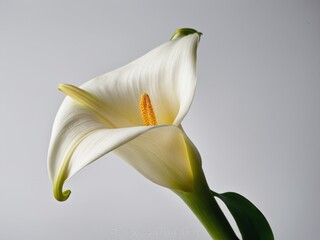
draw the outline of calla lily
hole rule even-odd
[[[176,31],[170,41],[154,49],[145,55],[130,63],[120,68],[95,78],[78,87],[66,84],[61,84],[58,89],[67,95],[62,104],[55,119],[49,148],[48,161],[49,174],[53,185],[55,198],[60,201],[66,200],[70,194],[69,190],[63,191],[63,183],[80,170],[112,150],[120,156],[147,178],[158,184],[171,189],[188,192],[194,189],[195,165],[200,164],[200,158],[197,151],[182,129],[181,123],[189,109],[194,95],[196,83],[196,53],[201,34],[194,29],[181,29]]]
[[[130,63],[120,68],[95,78],[78,87],[67,84],[61,84],[58,89],[67,95],[62,104],[55,119],[49,148],[48,161],[49,174],[53,185],[55,199],[65,201],[70,195],[70,190],[63,191],[63,183],[84,167],[111,151],[119,155],[143,175],[155,183],[171,189],[175,193],[184,201],[199,219],[213,239],[238,239],[215,199],[220,198],[226,205],[235,219],[244,240],[249,239],[261,239],[270,240],[274,239],[271,228],[263,214],[247,199],[236,193],[230,192],[220,194],[210,190],[202,170],[200,154],[182,129],[181,123],[190,108],[194,94],[196,83],[196,53],[201,34],[193,29],[185,28],[176,31],[170,41],[154,49],[145,55]]]

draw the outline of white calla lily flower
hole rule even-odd
[[[67,95],[58,112],[54,124],[49,148],[48,161],[49,174],[53,185],[55,198],[60,201],[66,200],[70,194],[69,190],[63,191],[63,183],[80,170],[112,150],[120,156],[147,178],[158,184],[174,190],[192,191],[194,186],[194,162],[200,162],[196,149],[182,130],[181,123],[191,104],[194,95],[196,83],[196,53],[201,33],[191,29],[181,29],[176,32],[170,41],[154,49],[150,52],[125,66],[95,78],[83,84],[80,88],[66,84],[60,84],[59,89]]]
[[[67,95],[58,112],[53,127],[48,156],[48,168],[53,187],[54,197],[60,201],[65,201],[70,196],[71,190],[63,190],[64,182],[84,167],[111,151],[115,152],[149,180],[170,189],[186,203],[206,229],[213,239],[239,240],[215,199],[217,196],[224,202],[234,218],[238,226],[243,239],[274,239],[272,231],[265,217],[250,201],[238,194],[231,192],[220,194],[210,190],[201,166],[201,158],[198,151],[182,129],[181,123],[188,111],[192,102],[196,85],[196,59],[197,49],[201,34],[194,29],[184,28],[176,31],[170,41],[154,49],[145,55],[130,63],[120,68],[95,78],[78,87],[67,84],[61,84],[58,89]]]

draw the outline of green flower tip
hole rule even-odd
[[[56,199],[57,200],[61,202],[66,201],[69,197],[71,193],[71,191],[69,190],[65,190],[67,191],[60,192],[54,191],[54,195]]]
[[[57,182],[56,180],[53,185],[53,192],[55,199],[61,202],[64,201],[66,201],[69,197],[71,193],[71,192],[72,191],[68,190],[63,191],[63,187],[64,179],[63,181],[59,181],[59,178]]]
[[[201,38],[202,33],[197,31],[197,30],[190,28],[183,28],[176,30],[170,39],[171,40],[181,37],[192,34],[197,33]]]

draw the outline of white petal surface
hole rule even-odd
[[[59,200],[64,200],[69,196],[63,196],[62,192],[63,182],[79,170],[98,158],[105,153],[112,150],[122,144],[128,141],[151,128],[153,128],[144,126],[127,128],[122,128],[108,129],[106,125],[93,113],[67,97],[64,101],[59,110],[54,123],[49,149],[48,160],[48,167],[50,178],[54,185],[54,191],[55,197]]]
[[[71,157],[67,172],[67,179],[74,175],[77,172],[87,165],[91,163],[107,153],[139,136],[144,133],[151,130],[153,128],[158,128],[153,126],[141,126],[137,127],[124,128],[108,129],[98,129],[89,133],[77,146],[74,151]]]
[[[98,120],[96,116],[86,109],[76,103],[68,97],[65,99],[58,112],[56,118],[54,122],[48,154],[48,168],[50,177],[52,182],[54,181],[59,172],[64,160],[67,153],[70,149],[76,143],[87,134],[95,130],[105,128],[105,126],[102,122]]]
[[[106,129],[100,129],[92,130],[86,134],[80,133],[79,129],[75,128],[75,134],[79,137],[74,138],[72,143],[65,153],[60,161],[60,166],[56,166],[57,170],[53,175],[55,197],[59,200],[65,200],[69,197],[62,194],[63,183],[81,169],[107,153],[119,147],[116,152],[141,173],[152,181],[165,187],[187,191],[192,190],[193,184],[193,178],[189,159],[188,152],[183,133],[177,126],[143,126],[126,128]]]
[[[104,100],[107,106],[117,112],[125,118],[131,121],[135,125],[143,125],[139,113],[139,99],[141,94],[145,92],[149,94],[159,124],[170,124],[179,125],[189,108],[193,98],[196,82],[196,52],[199,40],[199,35],[195,33],[168,42],[154,49],[140,58],[123,67],[93,79],[81,86],[84,89]]]
[[[172,189],[176,189],[186,191],[191,191],[193,188],[193,176],[191,166],[190,157],[188,154],[188,147],[186,144],[184,133],[177,127],[173,126],[164,126],[166,127],[154,128],[116,149],[114,152],[124,159],[143,175],[152,181],[158,184]]]

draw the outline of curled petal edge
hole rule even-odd
[[[68,176],[67,172],[72,155],[78,146],[91,132],[89,132],[81,138],[73,145],[72,145],[71,149],[69,149],[68,153],[64,160],[58,175],[57,176],[55,180],[53,185],[53,189],[54,197],[59,201],[66,201],[69,197],[71,193],[71,190],[67,190],[63,191],[63,185],[66,180],[68,177]]]
[[[82,165],[74,172],[70,173],[70,166],[72,159],[73,155],[77,149],[80,144],[88,137],[96,131],[102,130],[104,129],[99,129],[93,130],[80,138],[73,144],[70,146],[68,151],[63,161],[58,173],[54,179],[53,184],[53,193],[55,198],[59,201],[64,201],[68,199],[71,193],[71,190],[63,190],[63,186],[65,181],[71,177],[75,173],[87,165],[93,162],[106,154],[127,143],[145,133],[157,128],[164,127],[177,128],[184,135],[183,131],[177,127],[172,125],[159,125],[155,126],[143,126],[130,128],[126,128],[133,130],[124,135],[124,137],[116,142],[106,149],[100,152],[93,158],[88,160],[86,164]],[[188,142],[185,143],[188,145]]]

